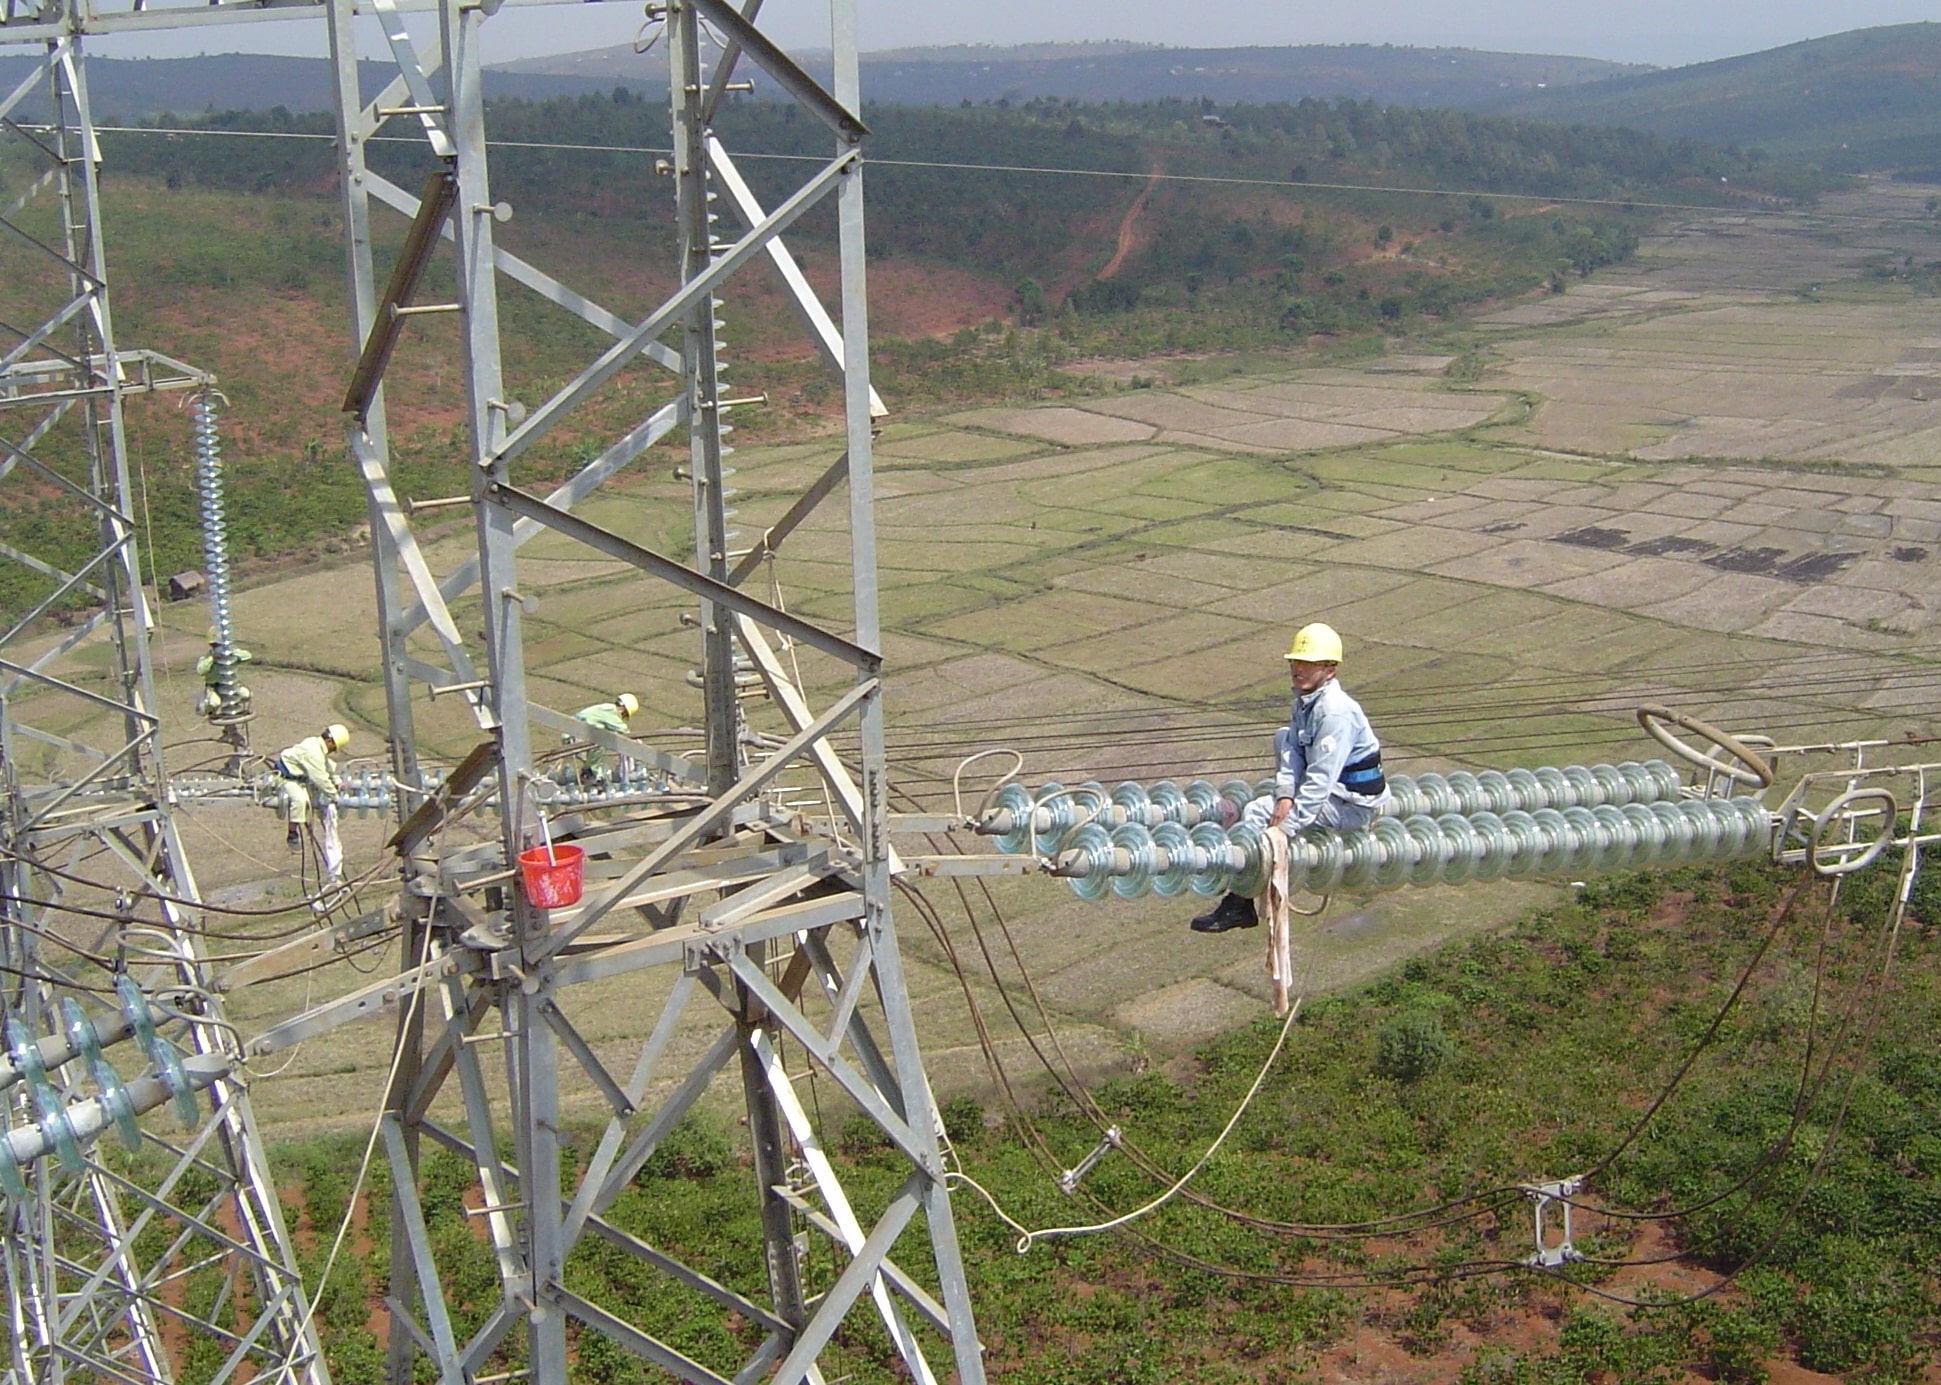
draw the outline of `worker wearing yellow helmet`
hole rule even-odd
[[[1379,742],[1362,708],[1336,680],[1344,649],[1339,634],[1328,624],[1314,623],[1299,628],[1285,657],[1293,695],[1289,724],[1274,733],[1276,768],[1274,797],[1256,799],[1245,808],[1244,819],[1260,827],[1275,826],[1290,837],[1315,824],[1344,831],[1365,827],[1380,811],[1388,795]],[[1258,921],[1253,899],[1228,893],[1214,909],[1192,920],[1195,931],[1214,932],[1254,926]]]
[[[629,692],[622,692],[611,701],[591,705],[575,713],[575,719],[587,725],[623,736],[628,735],[631,718],[638,713],[640,705],[637,697]],[[580,757],[580,781],[589,785],[606,781],[608,777],[606,751],[600,744],[592,743]],[[621,762],[621,778],[626,778],[631,761],[623,758]]]
[[[294,854],[303,852],[303,829],[311,824],[322,855],[326,885],[340,883],[343,877],[343,853],[338,831],[336,767],[328,757],[347,748],[350,734],[346,726],[334,723],[279,753],[274,763],[281,780],[280,802],[288,828],[285,843]]]
[[[220,686],[223,674],[218,658],[222,643],[220,627],[211,625],[207,634],[209,649],[196,663],[196,671],[204,680],[204,689],[195,702],[198,714],[213,718],[222,713],[223,703]],[[241,667],[253,661],[251,650],[232,644],[229,648],[229,668],[233,684],[232,704],[236,715],[247,714],[251,699],[250,690],[240,682]]]

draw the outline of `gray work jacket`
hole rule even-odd
[[[1344,769],[1379,754],[1380,744],[1362,708],[1333,678],[1313,693],[1293,699],[1287,733],[1276,738],[1279,752],[1275,790],[1277,798],[1292,798],[1294,806],[1281,826],[1295,832],[1313,823],[1330,796],[1363,805],[1380,800],[1381,794],[1360,794],[1341,782]]]

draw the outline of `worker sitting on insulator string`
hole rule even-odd
[[[1311,623],[1298,630],[1286,657],[1293,696],[1289,725],[1275,732],[1276,772],[1274,798],[1260,797],[1247,804],[1242,818],[1258,827],[1274,826],[1291,838],[1313,824],[1348,832],[1365,827],[1381,812],[1388,795],[1378,740],[1361,706],[1342,687],[1336,678],[1343,651],[1340,635],[1327,624]],[[1192,919],[1194,931],[1213,933],[1256,926],[1259,920],[1253,899],[1228,892],[1215,908]]]
[[[282,751],[273,762],[280,777],[280,803],[288,826],[286,844],[293,853],[303,852],[303,829],[314,821],[313,832],[322,854],[327,887],[343,880],[343,852],[338,832],[336,769],[328,757],[346,747],[350,731],[341,724],[330,724],[317,735],[305,739]]]
[[[630,720],[639,710],[639,700],[634,694],[623,692],[611,701],[594,704],[575,713],[575,719],[589,726],[624,736],[628,734]],[[595,742],[588,745],[580,756],[578,777],[581,784],[589,787],[609,782],[606,749]],[[618,765],[618,773],[623,782],[631,777],[632,759],[622,756]],[[564,740],[573,741],[573,737],[565,735]]]
[[[212,625],[208,631],[209,651],[199,658],[196,664],[196,672],[203,678],[204,687],[196,702],[196,711],[201,715],[212,718],[221,714],[223,702],[219,685],[221,674],[217,656],[221,645],[221,634],[218,627]],[[248,713],[251,696],[249,689],[238,682],[234,686],[233,702],[236,716]],[[232,674],[253,659],[251,651],[233,644],[230,650],[230,666]]]

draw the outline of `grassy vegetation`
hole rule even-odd
[[[1765,1381],[1771,1359],[1882,1382],[1919,1379],[1938,1326],[1930,1276],[1941,1228],[1941,1074],[1926,1039],[1941,1016],[1932,927],[1910,929],[1882,980],[1884,867],[1830,907],[1821,889],[1767,868],[1742,866],[1611,877],[1507,930],[1416,959],[1361,991],[1309,1002],[1280,1062],[1223,1151],[1182,1199],[1118,1236],[1044,1240],[1024,1255],[978,1197],[957,1198],[959,1224],[992,1377],[1062,1382],[1309,1380],[1323,1354],[1367,1326],[1420,1356],[1455,1356],[1472,1385],[1665,1380]],[[957,1164],[1019,1221],[1033,1228],[1096,1221],[1141,1204],[1196,1159],[1252,1082],[1279,1026],[1266,1016],[1201,1050],[1193,1064],[1060,1091],[1024,1108],[987,1110],[961,1096],[944,1106]],[[618,1224],[759,1297],[761,1280],[747,1152],[720,1127],[694,1120],[677,1131],[612,1214]],[[747,1332],[610,1248],[588,1245],[569,1262],[568,1281],[717,1366],[753,1345]],[[490,1254],[454,1204],[465,1170],[447,1154],[430,1153],[424,1188],[442,1274],[464,1328],[497,1303]],[[387,1274],[383,1218],[365,1218],[368,1249],[346,1259],[325,1300],[334,1373],[347,1383],[379,1379],[364,1312]],[[1553,1277],[1518,1267],[1531,1252],[1528,1205],[1515,1184],[1589,1172],[1582,1203],[1626,1210],[1627,1220],[1578,1209],[1575,1244],[1587,1258]],[[355,1136],[278,1151],[311,1239],[321,1245],[345,1210]],[[901,1176],[867,1123],[851,1122],[830,1153],[865,1203]],[[1109,1121],[1121,1125],[1138,1155],[1112,1154],[1071,1201],[1054,1186]],[[583,1338],[576,1380],[658,1380],[638,1363]],[[857,1382],[900,1378],[860,1333],[841,1342],[834,1364]],[[1537,1324],[1517,1350],[1479,1345],[1522,1320]],[[817,1246],[804,1267],[812,1286],[841,1269]],[[1648,1268],[1674,1251],[1688,1269],[1668,1278]]]

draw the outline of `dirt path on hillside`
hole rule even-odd
[[[1135,223],[1140,212],[1144,209],[1162,174],[1161,163],[1155,159],[1147,182],[1130,204],[1120,221],[1117,231],[1115,250],[1112,256],[1096,277],[1100,281],[1112,278],[1135,245]]]

